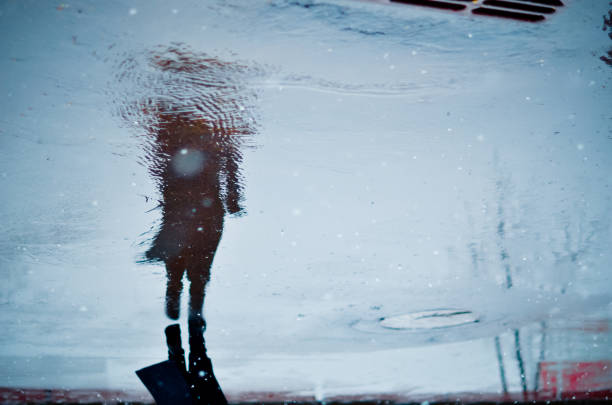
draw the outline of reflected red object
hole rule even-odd
[[[541,374],[539,383],[541,388],[537,395],[558,399],[570,399],[584,393],[591,393],[590,398],[603,398],[609,395],[612,384],[612,361],[606,359],[605,361],[583,362],[544,362],[540,363]]]

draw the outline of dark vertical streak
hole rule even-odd
[[[521,350],[520,339],[520,333],[518,329],[514,329],[515,347],[515,351],[519,369],[523,396],[525,401],[527,400],[527,385],[525,369]]]
[[[501,348],[499,336],[495,336],[495,344],[498,363],[499,368],[500,372],[500,376],[503,394],[506,395],[508,394],[508,390],[505,373]]]
[[[504,213],[505,189],[506,187],[501,175],[499,165],[499,156],[497,151],[494,152],[494,163],[496,170],[498,173],[498,179],[495,184],[496,190],[498,194],[497,219],[498,220],[497,229],[497,240],[500,251],[500,261],[505,273],[506,281],[506,288],[509,289],[513,286],[513,282],[511,273],[511,269],[509,261],[509,257],[505,245],[505,222]]]
[[[541,322],[542,334],[541,340],[540,351],[536,370],[534,388],[534,392],[537,395],[539,388],[539,383],[541,372],[541,364],[544,359],[546,347],[546,322]]]
[[[509,261],[509,256],[505,247],[505,225],[503,205],[504,199],[503,189],[503,184],[500,180],[496,184],[498,189],[500,192],[497,215],[498,213],[498,223],[497,230],[498,240],[500,251],[500,257],[501,263],[504,269],[506,278],[506,288],[509,289],[513,286],[513,281],[511,273],[511,267]]]
[[[468,246],[469,247],[472,264],[472,268],[474,272],[474,276],[477,276],[479,272],[478,265],[478,259],[479,261],[478,254],[476,249],[476,245],[474,242],[470,242]]]

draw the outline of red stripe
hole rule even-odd
[[[485,394],[479,393],[465,393],[425,395],[412,395],[401,393],[348,395],[326,397],[326,401],[336,401],[348,404],[357,404],[369,401],[387,401],[391,403],[421,402],[426,401],[433,403],[447,402],[478,403],[486,402],[505,403],[527,403],[535,400],[540,401],[560,402],[567,399],[578,400],[598,399],[603,400],[612,400],[612,389],[598,391],[584,392],[564,392],[559,400],[545,393],[528,393],[526,397],[521,393],[516,393],[505,395],[494,393]],[[74,390],[58,389],[5,388],[0,387],[0,403],[22,403],[26,402],[35,403],[109,403],[126,402],[153,403],[151,396],[143,391],[79,389]],[[284,392],[239,392],[226,395],[230,402],[235,404],[260,403],[284,403],[289,402],[305,404],[313,404],[317,403],[313,396],[302,396]]]

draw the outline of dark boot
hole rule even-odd
[[[166,327],[165,331],[167,343],[169,360],[174,363],[175,363],[182,375],[187,379],[187,374],[184,351],[182,347],[181,333],[179,324],[173,324]]]
[[[228,403],[224,395],[214,374],[211,361],[207,354],[203,334],[205,327],[205,323],[202,317],[199,316],[189,319],[189,343],[190,347],[189,362],[189,373],[191,378],[192,390],[192,397],[195,404],[210,405],[227,405]]]

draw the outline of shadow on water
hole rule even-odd
[[[178,323],[165,328],[170,360],[138,371],[140,377],[159,403],[203,403],[220,404],[227,403],[214,375],[203,336],[206,325],[203,315],[204,296],[215,254],[222,236],[225,214],[243,215],[242,177],[239,170],[246,138],[254,132],[254,125],[246,107],[250,98],[239,84],[239,75],[246,73],[246,68],[193,53],[181,47],[172,47],[129,58],[120,65],[119,81],[142,87],[135,89],[140,98],[121,105],[119,111],[125,121],[140,130],[145,146],[144,163],[156,181],[161,197],[159,204],[162,214],[161,224],[142,262],[164,262],[167,273],[165,312],[169,319],[178,320],[180,313],[180,299],[185,274],[189,282],[189,306],[188,321],[190,354],[187,368],[185,362]]]

